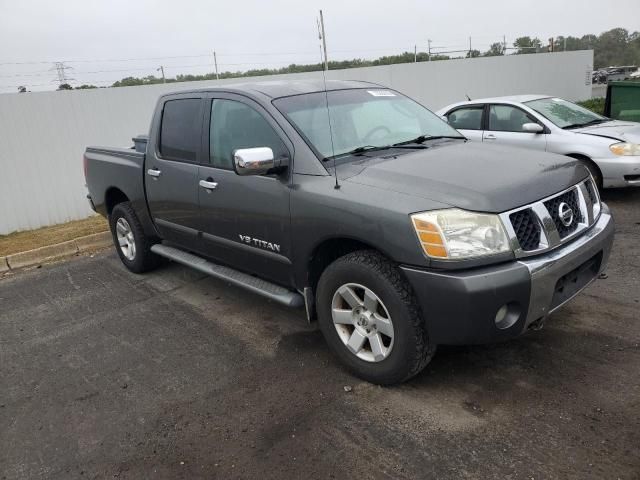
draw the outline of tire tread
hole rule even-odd
[[[365,266],[375,275],[386,278],[409,314],[409,321],[414,332],[415,350],[412,354],[406,373],[403,378],[388,383],[401,383],[416,375],[425,368],[435,353],[436,347],[429,340],[427,329],[419,305],[412,288],[394,263],[375,250],[359,250],[339,258],[323,272],[323,276],[337,264]]]

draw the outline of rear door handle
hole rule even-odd
[[[484,137],[484,138],[488,140],[496,140],[497,138],[496,136],[492,134],[489,134]]]
[[[210,179],[206,180],[201,180],[199,181],[199,185],[209,191],[217,188],[218,184],[217,182],[210,181]]]
[[[159,169],[155,168],[149,168],[147,172],[149,176],[156,177],[156,178],[160,176],[162,172]]]

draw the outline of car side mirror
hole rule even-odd
[[[441,120],[442,120],[446,123],[450,123],[448,117],[444,115],[442,115],[440,116]]]
[[[530,122],[532,123],[526,123],[522,125],[522,131],[525,132],[530,133],[534,133],[536,134],[541,133],[544,131],[544,127],[537,123]]]
[[[233,152],[233,158],[234,168],[237,174],[241,176],[252,175],[261,175],[267,173],[271,170],[278,168],[283,168],[288,166],[288,158],[284,157],[277,159],[274,158],[274,154],[272,149],[268,147],[256,147],[252,148],[238,149]]]

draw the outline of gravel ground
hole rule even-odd
[[[479,347],[441,348],[429,367],[415,379],[399,387],[383,388],[361,382],[347,374],[330,355],[319,332],[306,324],[302,311],[291,311],[174,264],[142,277],[127,272],[112,251],[10,275],[0,280],[0,479],[55,478],[492,478],[525,479],[559,478],[640,479],[640,190],[611,192],[605,195],[617,220],[617,236],[607,278],[599,280],[550,319],[544,329],[507,343]]]

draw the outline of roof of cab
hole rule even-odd
[[[219,91],[258,94],[271,98],[276,98],[309,93],[320,92],[325,90],[325,82],[321,79],[316,80],[300,80],[288,81],[284,80],[240,83],[233,83],[212,87],[205,87],[197,89],[179,90],[163,95],[163,97],[179,94],[202,92]],[[349,80],[326,80],[326,88],[328,91],[348,89],[365,88],[370,87],[381,88],[381,86],[373,83],[361,81]]]

